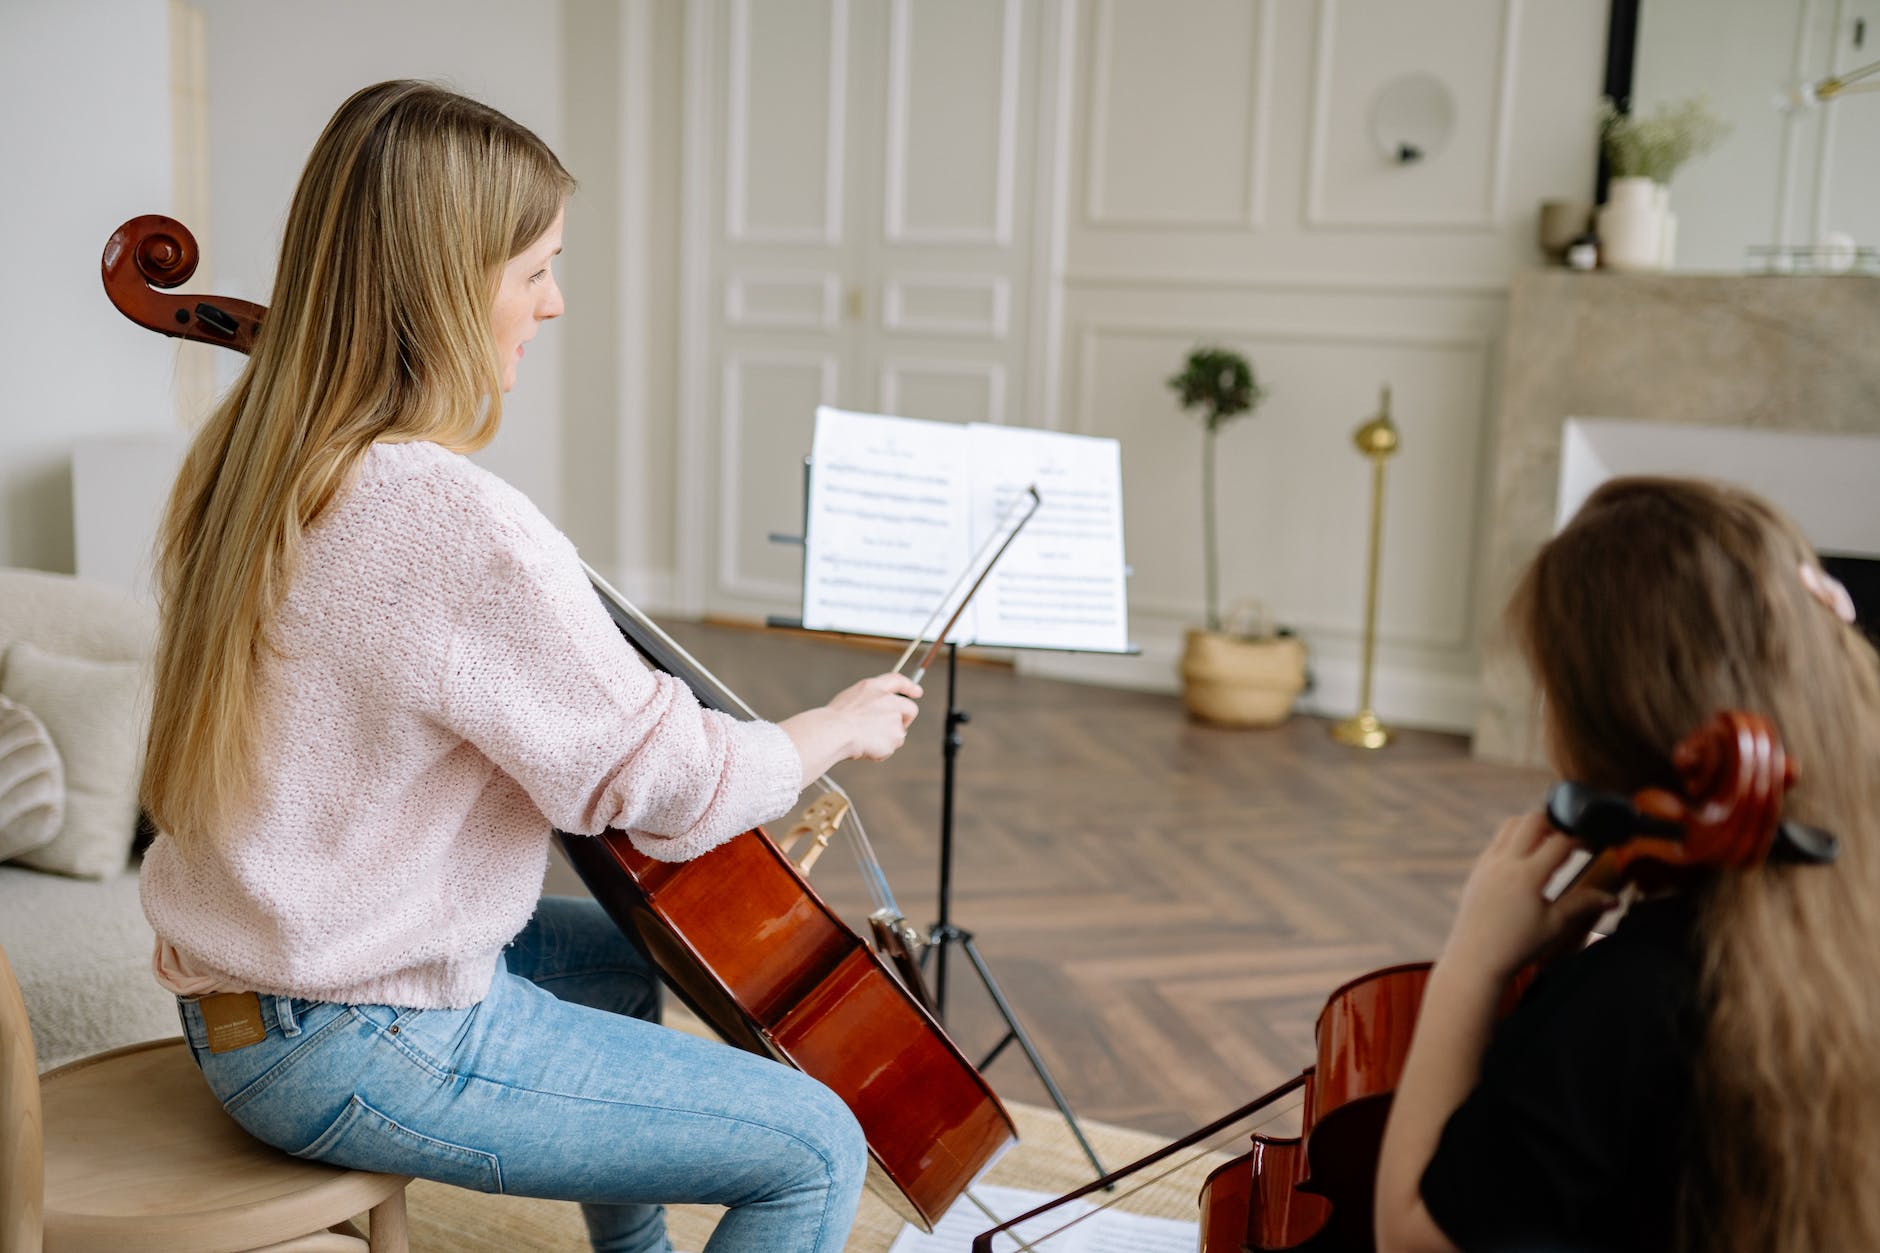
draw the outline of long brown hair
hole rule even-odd
[[[1770,866],[1721,878],[1704,891],[1699,926],[1704,955],[1701,990],[1708,1026],[1695,1074],[1701,1148],[1687,1165],[1682,1202],[1686,1247],[1735,1253],[1820,1253],[1825,1250],[1880,1249],[1880,845],[1880,663],[1868,641],[1810,594],[1799,570],[1819,560],[1797,527],[1769,504],[1741,489],[1687,480],[1629,477],[1605,483],[1530,566],[1508,609],[1543,694],[1558,760],[1588,782],[1619,790],[1676,783],[1670,751],[1682,737],[1719,709],[1741,709],[1769,716],[1800,772],[1784,814],[1838,834],[1842,853],[1832,868]]]
[[[161,617],[142,801],[158,825],[185,845],[211,835],[246,790],[258,727],[253,704],[255,666],[276,606],[292,575],[302,534],[334,500],[374,441],[433,441],[465,453],[488,444],[500,423],[502,374],[492,333],[492,306],[502,266],[549,230],[574,182],[539,137],[493,109],[430,84],[401,80],[364,88],[342,104],[315,144],[291,202],[267,319],[246,367],[193,442],[174,486],[157,541]]]

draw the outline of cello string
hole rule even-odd
[[[583,560],[582,565],[591,582],[604,596],[651,636],[672,652],[706,682],[721,700],[753,721],[762,720],[751,707],[669,635],[606,581],[593,567]],[[883,870],[862,826],[852,799],[832,778],[825,774],[813,781],[826,792],[833,792],[849,803],[850,844],[855,850],[877,908],[889,909],[899,918],[901,912],[890,890]]]
[[[898,920],[903,916],[888,886],[884,871],[875,855],[859,814],[851,802],[848,814],[847,837],[868,882],[877,909],[889,910]],[[847,800],[847,794],[825,776],[819,783]]]
[[[1232,1141],[1268,1126],[1282,1117],[1300,1110],[1306,1101],[1302,1091],[1295,1099],[1256,1112],[1257,1121],[1236,1123],[1200,1145],[1188,1156],[1174,1159],[1174,1163],[1058,1226],[1033,1238],[1031,1245],[1020,1241],[1021,1249],[1031,1250],[1037,1245],[1043,1245],[1088,1220],[1191,1167],[1210,1154],[1221,1151]],[[1001,1223],[1007,1221],[993,1213],[969,1191],[967,1195],[978,1208]],[[1020,1240],[1013,1232],[1005,1231],[1000,1236]]]

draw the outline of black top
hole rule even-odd
[[[1550,965],[1496,1029],[1483,1060],[1480,1082],[1448,1121],[1420,1184],[1424,1201],[1437,1226],[1466,1253],[1604,1253],[1615,1250],[1663,1253],[1675,1247],[1678,1184],[1689,1152],[1693,1069],[1702,1037],[1694,903],[1686,896],[1635,904],[1611,936]]]

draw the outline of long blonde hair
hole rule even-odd
[[[1880,842],[1880,662],[1866,639],[1813,598],[1798,569],[1818,559],[1794,523],[1744,490],[1693,481],[1637,478],[1608,481],[1532,563],[1508,610],[1543,692],[1559,758],[1588,782],[1619,790],[1676,783],[1671,748],[1712,713],[1731,707],[1771,717],[1800,774],[1784,814],[1838,834],[1843,852],[1832,867],[1776,866],[1721,877],[1704,891],[1699,923],[1706,1033],[1694,1076],[1699,1135],[1686,1167],[1681,1206],[1685,1246],[1727,1253],[1816,1253],[1880,1247]]]
[[[250,786],[254,746],[260,734],[253,697],[256,668],[271,618],[295,568],[301,535],[337,497],[374,441],[433,441],[465,453],[487,445],[500,424],[502,375],[492,331],[492,305],[503,265],[547,232],[575,184],[555,156],[535,134],[493,109],[430,84],[401,80],[364,88],[341,105],[315,144],[291,202],[268,316],[246,367],[193,441],[174,486],[158,537],[157,571],[162,613],[141,801],[156,823],[184,845],[210,836]]]

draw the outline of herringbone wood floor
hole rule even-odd
[[[1538,805],[1548,781],[1542,773],[1473,762],[1462,737],[1406,731],[1385,751],[1365,754],[1330,742],[1325,720],[1299,717],[1272,731],[1224,731],[1187,722],[1176,698],[1021,677],[1005,666],[960,663],[959,703],[970,715],[957,764],[953,920],[969,932],[1078,1116],[1178,1136],[1298,1072],[1310,1059],[1312,1022],[1329,992],[1346,979],[1381,966],[1435,955],[1471,858],[1503,816]],[[923,712],[906,745],[889,763],[848,763],[835,773],[854,799],[905,914],[923,930],[936,915],[945,666],[928,676]],[[784,717],[891,663],[894,654],[828,639],[730,626],[667,623],[670,632],[765,717]],[[948,1026],[969,1057],[980,1060],[1005,1030],[970,967],[956,949],[948,977]],[[812,876],[819,891],[858,926],[870,905],[861,877],[838,840]],[[1002,1096],[1042,1104],[1049,1098],[1020,1051],[1011,1046],[985,1072]],[[579,889],[558,867],[550,886]]]

